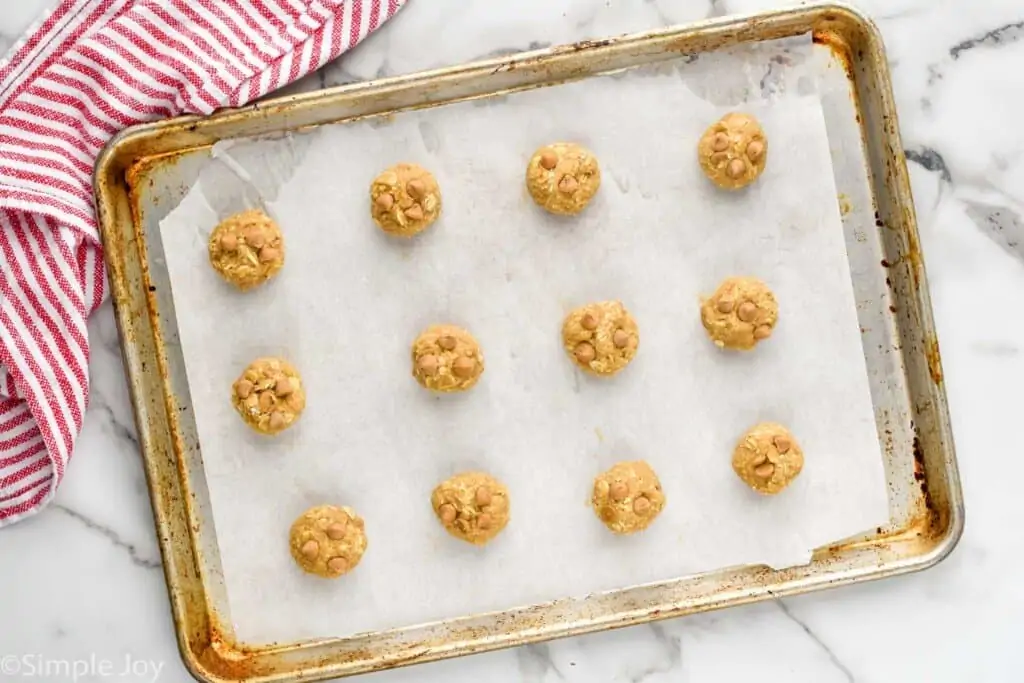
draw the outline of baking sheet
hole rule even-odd
[[[485,101],[447,106],[220,149],[198,184],[161,226],[236,638],[248,643],[344,635],[529,604],[738,564],[765,563],[778,567],[806,562],[812,549],[887,521],[885,485],[820,102],[804,88],[782,88],[743,106],[761,119],[769,139],[769,169],[747,192],[725,195],[707,184],[693,158],[696,139],[727,102],[750,97],[750,74],[730,83],[731,93],[708,89],[706,62],[676,68],[647,69]],[[206,262],[205,239],[219,218],[260,201],[287,232],[289,261],[277,280],[258,291],[240,295],[222,284]],[[628,369],[609,381],[578,374],[562,351],[558,333],[564,313],[583,302],[621,298],[641,325],[641,351]],[[772,339],[752,354],[724,354],[709,344],[699,323],[699,295],[734,273],[765,278],[780,299],[781,321]],[[366,517],[370,548],[356,572],[336,582],[308,577],[295,568],[285,544],[289,524],[304,508],[325,502],[351,505]],[[537,145],[570,138],[591,146],[602,164],[604,185],[593,205],[577,221],[549,217],[532,205],[521,183],[526,160]],[[253,357],[281,353],[297,364],[306,381],[309,407],[297,427],[272,440],[248,432],[227,401],[230,383]],[[437,481],[463,469],[484,469],[504,480],[511,490],[513,522],[483,551],[449,538],[432,517],[428,494]],[[366,188],[378,169],[404,159],[433,169],[444,193],[445,211],[439,223],[411,243],[387,239],[368,220]],[[592,477],[617,459],[646,458],[661,476],[669,504],[646,533],[629,539],[610,536],[586,506]],[[464,325],[480,339],[488,364],[482,382],[466,395],[434,397],[421,390],[409,374],[408,345],[423,327],[438,320]],[[745,428],[765,418],[790,425],[808,455],[804,473],[783,495],[767,499],[748,491],[730,470],[730,451]]]

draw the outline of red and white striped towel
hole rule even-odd
[[[241,105],[313,71],[355,45],[400,9],[406,0],[62,0],[0,64],[0,527],[29,515],[47,503],[61,481],[81,428],[89,394],[87,318],[105,297],[103,262],[94,215],[91,183],[95,157],[111,135],[130,124],[186,113],[208,114],[221,107]]]

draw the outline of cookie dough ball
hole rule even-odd
[[[804,460],[802,451],[793,435],[783,426],[776,423],[766,422],[755,425],[744,435],[735,448],[732,459],[733,469],[742,480],[757,492],[765,494],[777,494],[792,482],[801,472]]]
[[[593,488],[592,501],[593,508],[599,519],[615,534],[630,534],[647,528],[664,508],[665,500],[658,477],[645,461],[619,462],[595,479]]]
[[[208,248],[210,262],[216,271],[228,282],[243,290],[252,288],[270,279],[283,267],[285,254],[283,236],[277,224],[261,210],[253,209],[230,216],[215,227],[209,239]]]
[[[536,150],[528,164],[526,174],[526,182],[530,195],[536,203],[550,213],[562,215],[574,215],[582,211],[598,191],[602,179],[596,158],[589,150],[575,143],[555,143]]]
[[[299,417],[305,406],[304,388],[297,370],[288,362],[279,358],[260,358],[250,364],[232,386],[232,402],[239,414],[246,423],[258,432],[269,435],[278,433],[292,425]]]
[[[440,392],[453,392],[467,390],[476,384],[484,370],[484,360],[482,352],[477,341],[467,330],[451,325],[433,325],[418,336],[412,347],[413,376],[425,388]]]
[[[355,568],[359,563],[367,547],[364,522],[351,508],[322,505],[310,509],[297,518],[291,526],[289,543],[292,556],[298,565],[306,572],[328,578],[337,578]]]
[[[437,219],[441,211],[441,194],[436,180],[430,172],[415,164],[400,163],[384,171],[373,180],[370,190],[371,214],[378,226],[387,233],[404,237],[410,237],[424,230]]]
[[[733,112],[726,115],[707,129],[698,143],[698,159],[706,175],[719,187],[732,190],[739,189],[753,182],[764,171],[767,154],[767,140],[763,130],[755,118],[747,114]]]
[[[775,297],[765,283],[755,278],[743,277],[732,277],[722,282],[714,294],[703,302],[701,308],[702,323],[711,339],[718,347],[739,350],[750,350],[759,342],[769,338],[778,319],[778,307]]]
[[[596,375],[607,376],[617,373],[630,363],[636,354],[639,342],[638,326],[633,318],[619,301],[606,301],[586,305],[572,311],[564,320],[562,333],[565,349],[574,362],[583,369]]]
[[[469,472],[456,475],[438,485],[432,493],[431,502],[435,513],[446,530],[455,537],[476,545],[484,545],[500,533],[509,522],[509,495],[506,487],[494,477],[484,473]]]

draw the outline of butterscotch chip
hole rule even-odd
[[[564,175],[558,184],[559,191],[565,193],[574,193],[579,186],[578,182],[572,175]]]
[[[462,379],[468,379],[474,375],[476,368],[476,361],[474,358],[464,357],[459,357],[452,363],[452,370],[455,375],[456,376]]]
[[[634,499],[633,508],[634,512],[638,515],[645,515],[649,512],[651,505],[650,500],[644,496],[640,496]]]
[[[618,463],[595,478],[591,503],[596,515],[615,534],[629,534],[646,529],[660,513],[666,503],[658,477],[650,466],[644,461]]]
[[[418,367],[421,373],[425,375],[431,376],[437,373],[439,365],[437,356],[431,354],[427,354],[417,359]]]
[[[741,437],[732,455],[732,466],[737,475],[755,491],[765,494],[777,494],[789,485],[801,472],[804,462],[803,453],[792,434],[783,426],[777,423],[766,422],[757,424]]]
[[[464,391],[476,384],[484,370],[484,359],[478,343],[468,331],[451,325],[434,325],[419,335],[412,345],[412,356],[413,376],[423,387],[440,392]]]
[[[436,515],[446,530],[455,537],[476,545],[484,545],[500,533],[509,522],[509,498],[507,488],[495,478],[487,474],[478,472],[467,472],[456,475],[438,485],[431,494],[431,503]]]
[[[533,155],[527,165],[526,174],[526,185],[531,196],[538,205],[549,212],[561,215],[576,215],[588,205],[599,189],[601,180],[600,169],[596,158],[590,151],[578,144],[559,142],[540,148]]]
[[[620,372],[635,356],[639,343],[639,334],[636,322],[619,301],[606,301],[586,305],[570,312],[563,322],[562,335],[565,349],[578,366],[594,374],[606,376]]]
[[[492,498],[490,490],[486,486],[482,486],[477,489],[475,496],[476,501],[478,505],[485,506],[489,504]]]
[[[723,281],[713,295],[702,302],[701,317],[703,325],[712,341],[721,348],[741,350],[750,350],[759,342],[769,338],[779,316],[778,306],[774,295],[764,282],[754,278],[744,277],[733,277]],[[734,307],[733,302],[742,302]]]
[[[442,504],[438,510],[438,514],[442,521],[447,524],[453,522],[456,518],[458,513],[453,505],[449,504]]]
[[[214,228],[208,242],[208,252],[211,265],[223,279],[244,291],[255,287],[272,278],[283,267],[285,258],[283,235],[275,222],[261,210],[255,209],[242,212],[228,217]]]
[[[289,544],[294,561],[306,572],[328,578],[338,577],[354,569],[359,563],[367,547],[364,522],[351,508],[322,505],[308,510],[295,520],[290,529]]]
[[[261,250],[267,244],[267,237],[266,232],[262,229],[251,228],[245,231],[244,235],[246,242],[257,249]]]
[[[747,114],[733,112],[726,115],[707,129],[698,143],[698,160],[705,174],[719,187],[732,190],[739,189],[753,182],[764,170],[767,157],[767,139],[761,126],[755,118]]]
[[[370,188],[370,208],[373,219],[382,230],[395,236],[410,237],[429,227],[440,215],[442,204],[440,191],[436,180],[430,172],[416,164],[400,163],[385,170],[374,179]]]
[[[407,184],[407,191],[409,195],[416,199],[423,197],[426,193],[427,187],[423,181],[418,179],[414,179]]]
[[[275,383],[274,392],[279,397],[285,397],[292,393],[294,389],[290,380],[286,377],[278,377]]]
[[[576,361],[581,365],[589,365],[596,357],[596,352],[592,344],[588,342],[581,342],[576,347],[574,353]]]
[[[254,387],[253,383],[245,379],[241,379],[236,382],[235,387],[235,391],[239,398],[244,399],[248,398]]]
[[[264,263],[278,260],[280,254],[279,250],[269,246],[265,246],[259,250],[259,260]]]
[[[744,322],[751,322],[756,315],[757,307],[753,302],[746,301],[739,305],[737,312],[737,317]]]
[[[250,364],[232,386],[232,402],[237,412],[250,427],[264,434],[275,434],[294,424],[305,408],[305,393],[297,370],[288,362],[279,358],[260,358]],[[286,383],[285,394],[281,394],[276,386]]]

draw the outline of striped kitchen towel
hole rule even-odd
[[[25,517],[47,504],[60,484],[80,430],[89,395],[87,318],[105,298],[103,262],[93,208],[91,179],[95,157],[111,135],[131,124],[185,113],[208,114],[221,107],[242,105],[316,69],[352,47],[399,10],[406,0],[62,0],[0,63],[0,527]]]

